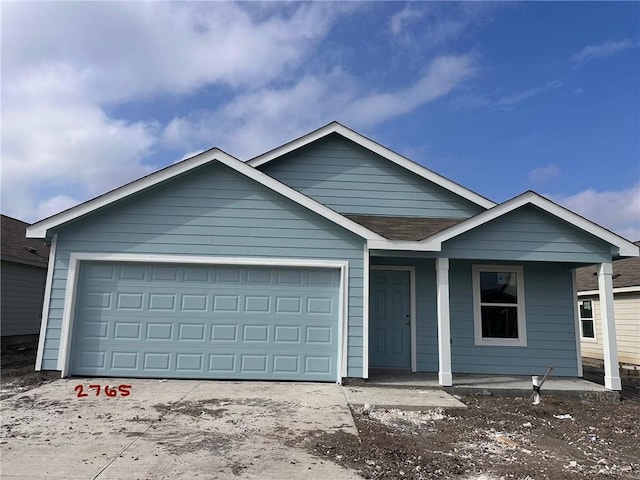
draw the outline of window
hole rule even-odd
[[[584,300],[579,302],[579,311],[580,323],[581,335],[582,339],[592,340],[595,341],[595,333],[593,311],[593,305],[591,300]]]
[[[473,270],[473,292],[475,341],[476,345],[526,346],[526,331],[524,301],[524,289],[523,270],[521,266],[496,266],[474,265]]]

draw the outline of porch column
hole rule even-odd
[[[438,258],[436,262],[437,298],[438,334],[439,364],[439,384],[443,386],[452,386],[451,351],[450,328],[449,282],[449,258]]]
[[[612,279],[612,263],[601,263],[598,272],[598,279],[599,295],[602,330],[602,338],[604,354],[605,384],[605,388],[612,390],[622,390],[619,370],[617,348],[617,342],[614,311]]]

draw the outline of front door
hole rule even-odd
[[[370,367],[395,368],[411,368],[411,354],[410,340],[411,336],[410,307],[410,272],[406,270],[378,270],[372,269],[370,276],[370,330],[369,361]]]

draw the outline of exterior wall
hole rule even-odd
[[[0,284],[1,288],[1,308],[0,313],[1,323],[0,330],[2,336],[29,335],[39,334],[40,323],[46,276],[46,269],[39,267],[11,262],[2,261],[0,270],[1,274]]]
[[[472,264],[514,264],[500,261],[487,262],[460,260],[450,260],[450,305],[453,373],[502,374],[532,375],[543,374],[549,365],[555,365],[554,376],[578,376],[577,363],[574,308],[571,265],[551,263],[523,262],[524,271],[527,347],[475,346],[472,283]],[[374,257],[371,263],[393,265],[416,265],[417,337],[417,371],[438,372],[437,318],[435,261],[431,259],[407,259],[383,257]]]
[[[614,293],[614,312],[616,328],[618,355],[619,362],[640,365],[640,292]],[[585,296],[579,295],[579,300],[592,300],[594,312],[595,341],[582,339],[581,344],[582,357],[603,360],[602,327],[599,299],[597,295]]]
[[[42,370],[57,369],[68,265],[71,252],[90,252],[156,254],[202,255],[229,257],[259,257],[349,260],[348,325],[348,376],[362,377],[362,330],[363,240],[357,236],[263,186],[220,164],[205,166],[142,195],[111,207],[102,213],[68,226],[59,232],[54,269],[46,340],[44,346]]]
[[[483,208],[458,196],[439,186],[337,135],[333,135],[259,167],[264,172],[317,201],[343,214],[466,218],[481,212]]]
[[[608,245],[530,205],[516,210],[450,240],[444,242],[441,256],[452,258],[479,259],[499,259],[518,261],[571,262],[584,263],[611,262],[611,253]]]

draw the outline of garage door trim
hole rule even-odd
[[[69,375],[73,325],[76,307],[80,263],[84,261],[99,262],[124,262],[168,264],[225,265],[271,267],[299,267],[333,269],[340,269],[340,283],[338,317],[338,344],[336,376],[336,382],[341,383],[342,378],[346,376],[347,341],[348,279],[349,262],[332,260],[259,257],[224,257],[177,255],[134,254],[85,253],[73,252],[70,257],[63,310],[62,328],[57,368],[61,371],[61,376],[65,377]]]

